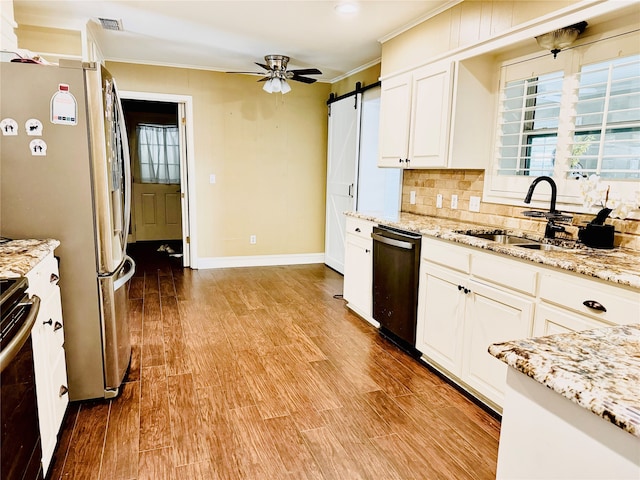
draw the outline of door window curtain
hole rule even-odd
[[[174,184],[180,184],[180,163],[179,132],[177,126],[141,124],[137,126],[138,148],[141,183]]]

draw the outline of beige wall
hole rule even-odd
[[[360,82],[362,87],[364,87],[375,83],[379,81],[381,64],[378,63],[332,84],[330,92],[338,96],[354,91],[357,82]]]
[[[193,99],[196,178],[191,182],[196,191],[198,257],[317,253],[324,251],[324,226],[326,170],[326,102],[331,86],[319,83],[308,85],[293,83],[291,92],[285,95],[264,93],[255,77],[196,70],[108,62],[107,67],[118,81],[121,90],[190,95]],[[257,235],[257,245],[249,245],[249,235]],[[209,184],[209,174],[216,174],[216,184]]]
[[[18,37],[18,47],[38,53],[52,53],[78,56],[82,55],[81,33],[77,31],[21,25],[16,30]],[[57,59],[44,55],[45,59],[54,61]]]

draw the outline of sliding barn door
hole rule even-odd
[[[360,93],[331,103],[328,124],[327,194],[326,201],[325,264],[342,274],[344,270],[345,235],[345,221],[344,212],[356,210],[357,186],[357,164],[359,144]]]

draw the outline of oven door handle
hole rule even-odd
[[[3,371],[11,362],[16,356],[28,339],[31,333],[32,328],[35,323],[39,311],[40,303],[40,298],[34,294],[28,303],[24,303],[25,306],[31,304],[30,311],[24,323],[14,337],[9,343],[0,353],[0,371]]]
[[[394,239],[388,238],[376,233],[372,233],[371,236],[373,240],[392,246],[398,247],[404,249],[411,250],[415,247],[412,243]]]

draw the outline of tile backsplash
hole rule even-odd
[[[527,218],[522,215],[523,206],[514,206],[481,202],[480,212],[469,212],[470,196],[478,196],[482,198],[484,178],[484,170],[405,170],[403,174],[402,211],[436,217],[453,218],[474,223],[494,225],[498,228],[509,228],[527,231],[543,235],[546,223],[544,219]],[[615,244],[636,251],[640,251],[640,222],[635,220],[610,219],[606,222],[615,225],[616,233]],[[577,238],[578,226],[592,219],[594,215],[574,214],[573,223],[567,229],[573,238]],[[458,209],[450,209],[451,195],[458,195]],[[436,208],[436,194],[443,194],[443,208]],[[416,204],[410,204],[410,191],[416,191]]]

